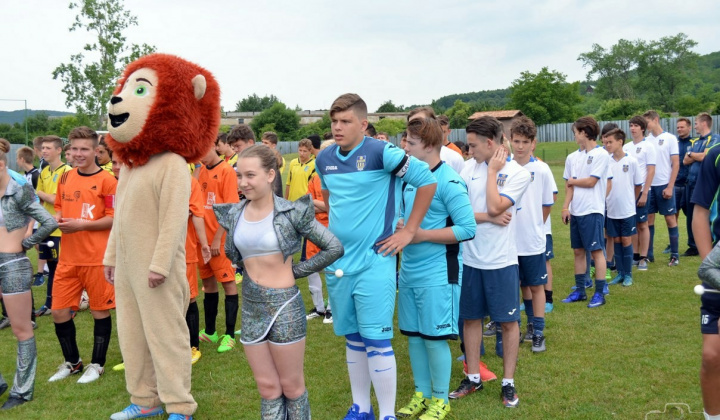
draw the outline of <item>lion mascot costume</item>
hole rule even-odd
[[[125,365],[126,387],[131,396],[131,405],[121,412],[113,414],[112,419],[130,419],[162,414],[162,403],[172,419],[190,419],[198,407],[191,394],[191,353],[185,316],[189,303],[189,288],[186,276],[185,244],[191,183],[187,162],[197,162],[213,146],[220,121],[220,92],[218,83],[207,70],[175,56],[163,54],[151,54],[128,64],[111,98],[109,109],[109,146],[125,165],[118,182],[115,218],[104,259],[106,279],[115,285],[119,341]]]

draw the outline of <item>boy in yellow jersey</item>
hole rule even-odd
[[[292,160],[289,165],[288,179],[286,185],[286,190],[285,195],[288,200],[294,201],[308,193],[308,183],[315,172],[315,157],[311,154],[312,146],[312,142],[308,139],[303,139],[299,142],[298,149],[298,158]]]
[[[228,140],[228,135],[225,133],[219,133],[216,139],[216,151],[219,156],[232,167],[235,168],[237,163],[237,153],[233,149],[230,144]]]
[[[104,139],[104,136],[100,136],[98,146],[95,151],[96,157],[96,163],[99,167],[108,172],[112,175],[115,176],[115,175],[112,169],[113,164],[112,161],[112,152],[107,145]]]
[[[61,137],[51,135],[42,138],[41,155],[48,164],[41,172],[36,191],[44,207],[51,215],[55,215],[54,206],[58,184],[61,176],[72,168],[62,162],[61,155],[63,148]],[[45,243],[39,244],[38,259],[47,261],[49,276],[48,274],[46,301],[36,312],[36,316],[50,315],[52,303],[52,293],[53,283],[57,266],[61,235],[61,231],[57,229],[50,234]],[[55,244],[51,247],[46,246],[51,240]]]

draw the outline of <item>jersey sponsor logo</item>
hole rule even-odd
[[[218,179],[218,175],[216,173],[213,177],[213,179]]]
[[[88,203],[83,203],[82,206],[81,215],[81,219],[84,220],[94,220],[94,214],[92,213],[95,208],[95,205],[92,205]]]
[[[674,209],[675,208],[670,208],[669,207],[668,212],[672,212]]]
[[[97,186],[93,185],[90,189],[91,190],[97,190]]]
[[[214,192],[208,192],[208,194],[205,208],[208,209],[212,209],[212,204],[213,206],[216,202],[216,197]]]
[[[360,155],[362,156],[358,156],[356,160],[356,169],[359,171],[363,171],[365,167],[366,163],[366,156],[364,155]]]
[[[597,241],[593,241],[591,244],[591,246],[593,246],[597,244]]]
[[[328,171],[336,171],[338,169],[337,166],[331,165],[329,165],[325,167],[325,170]]]
[[[498,186],[503,187],[504,187],[505,184],[508,178],[508,175],[506,174],[498,174],[497,183]]]
[[[414,187],[406,187],[405,190],[407,192],[411,192],[415,190]]]
[[[436,325],[436,330],[440,330],[448,328],[450,328],[450,324],[448,323],[444,323],[446,324],[442,324]]]
[[[593,156],[588,156],[587,163],[588,165],[592,164],[593,158]]]
[[[76,191],[73,193],[73,197],[76,199],[79,199],[81,195],[80,191]]]
[[[458,180],[450,180],[449,182],[451,183],[460,184],[460,181]]]
[[[541,279],[543,279],[543,280],[547,278],[548,275],[546,274],[542,276]]]
[[[623,165],[623,172],[628,172],[629,170],[629,165]]]
[[[508,312],[509,315],[513,315],[516,311],[516,309],[515,307],[512,311]]]
[[[383,327],[381,331],[381,332],[385,333],[383,332],[388,332],[392,331],[392,327]]]

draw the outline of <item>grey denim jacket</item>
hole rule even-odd
[[[34,219],[40,223],[39,227],[30,237],[23,239],[22,243],[23,249],[28,249],[39,243],[57,229],[58,225],[54,218],[43,208],[39,201],[31,184],[27,183],[22,185],[11,176],[4,195],[0,199],[5,225],[8,232],[27,227],[30,218]]]
[[[698,275],[699,279],[715,289],[720,290],[720,242],[718,242],[702,262],[698,270]]]
[[[314,206],[310,195],[306,195],[293,202],[274,195],[274,211],[273,224],[283,256],[285,260],[302,249],[303,236],[318,246],[321,250],[318,254],[303,262],[293,265],[293,273],[295,278],[301,278],[323,269],[344,255],[344,249],[339,240],[326,228],[314,218]],[[230,260],[239,267],[242,263],[242,256],[236,247],[232,238],[240,216],[249,200],[243,200],[239,203],[233,204],[217,204],[212,206],[219,223],[227,232],[228,236],[225,243],[225,253]]]

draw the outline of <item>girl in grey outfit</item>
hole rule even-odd
[[[41,206],[32,186],[24,177],[10,170],[7,165],[10,146],[6,139],[0,139],[0,286],[11,323],[12,330],[18,341],[17,366],[13,385],[8,399],[0,409],[7,410],[32,399],[37,361],[37,351],[30,316],[32,305],[31,297],[32,267],[25,251],[37,244],[58,227],[57,223],[47,211]],[[41,223],[36,232],[27,238],[25,237],[32,227],[31,218]],[[8,385],[0,373],[0,395],[7,390]]]

